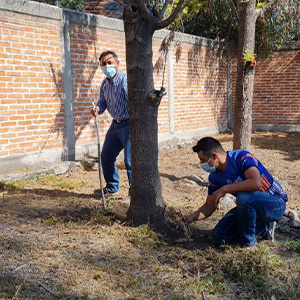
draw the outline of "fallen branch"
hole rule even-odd
[[[59,299],[60,299],[60,296],[59,296],[55,293],[42,283],[40,281],[32,280],[28,280],[28,282],[34,283],[39,285],[48,292],[55,297]]]
[[[18,287],[14,295],[11,300],[17,299],[17,296],[22,287],[26,282],[27,281],[28,283],[32,283],[40,285],[40,286],[52,295],[56,297],[58,299],[60,299],[60,297],[46,286],[42,283],[39,281],[34,280],[30,279],[28,281],[28,271],[25,278],[23,281]],[[15,274],[17,271],[26,266],[28,265],[26,264],[25,264],[18,267],[10,273],[13,274]]]
[[[45,285],[38,281],[35,281],[35,283],[39,284],[41,287],[47,291],[52,295],[59,299],[61,298],[57,295],[57,294],[52,291],[47,287]]]
[[[15,298],[18,294],[20,290],[25,283],[27,279],[28,275],[26,275],[25,279],[23,281],[17,289],[13,297],[12,296],[12,300],[16,299],[18,298]]]
[[[27,264],[23,264],[25,265],[22,265],[18,267],[11,272],[11,274],[14,274],[22,268],[26,266],[27,266]]]

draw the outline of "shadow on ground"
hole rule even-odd
[[[295,161],[300,159],[299,140],[300,142],[300,132],[292,132],[288,133],[261,133],[258,135],[253,135],[252,140],[252,145],[256,146],[262,149],[273,150],[278,150],[284,152],[286,159],[289,160]]]

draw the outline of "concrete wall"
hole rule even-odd
[[[96,155],[96,135],[94,121],[90,114],[91,102],[96,102],[99,94],[99,87],[104,77],[98,65],[98,58],[101,52],[108,49],[115,50],[120,57],[121,69],[126,71],[125,52],[125,39],[122,21],[115,19],[61,9],[40,3],[18,0],[0,0],[0,61],[2,66],[0,73],[0,173],[43,165],[50,165],[62,160],[80,159],[85,155]],[[231,74],[228,70],[228,56],[222,45],[210,40],[177,33],[167,57],[164,84],[168,93],[163,99],[159,109],[159,138],[161,142],[176,138],[185,140],[219,132],[226,129],[231,116]],[[163,39],[170,33],[166,29],[156,32],[153,41],[153,62],[154,66],[160,55],[159,49]],[[100,118],[101,135],[102,141],[111,121],[109,114],[105,112]],[[163,76],[163,67],[155,70],[154,78],[156,88],[160,88]]]

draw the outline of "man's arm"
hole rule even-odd
[[[238,183],[233,184],[225,185],[216,190],[211,196],[207,196],[206,202],[196,211],[191,214],[185,218],[185,222],[188,224],[192,222],[204,219],[210,216],[216,209],[220,199],[227,193],[234,194],[240,192],[244,192],[261,191],[262,184],[260,174],[256,167],[251,167],[245,171],[246,180]]]
[[[208,195],[206,201],[199,209],[188,216],[184,218],[185,223],[187,223],[188,224],[193,222],[196,221],[202,220],[209,217],[216,209],[216,207],[214,207],[214,208],[209,205],[210,201],[209,201],[212,196]]]
[[[105,99],[103,87],[104,81],[103,81],[100,88],[100,94],[99,99],[95,107],[91,109],[91,113],[95,118],[98,114],[102,114],[105,110],[107,107],[106,99]]]
[[[225,185],[220,188],[213,193],[211,198],[209,200],[209,206],[213,208],[217,206],[220,199],[221,198],[227,193],[235,194],[241,192],[246,192],[261,191],[262,185],[260,173],[256,167],[250,167],[250,168],[246,170],[244,174],[245,174],[246,180],[242,181],[238,183]]]

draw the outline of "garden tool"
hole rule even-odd
[[[100,138],[100,134],[98,118],[98,113],[95,118],[95,122],[97,134],[97,138],[98,154],[98,171],[100,183],[100,187],[101,193],[102,203],[105,210],[107,207],[104,193],[103,189],[102,178],[102,172],[101,159],[101,155]],[[93,106],[94,110],[96,107],[95,105],[92,101]]]

